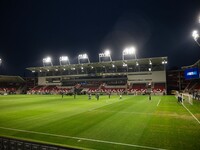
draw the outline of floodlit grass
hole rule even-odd
[[[66,96],[62,99],[59,95],[13,95],[9,96],[0,96],[0,135],[24,139],[74,147],[79,147],[85,149],[137,149],[184,149],[200,149],[200,125],[186,109],[182,105],[178,103],[174,96],[153,96],[151,101],[148,100],[148,96],[125,96],[121,99],[117,96],[111,96],[110,100],[107,96],[101,96],[99,101],[96,100],[94,96],[89,101],[87,96],[77,96],[75,100],[72,96]],[[200,121],[200,102],[194,101],[194,105],[185,105],[194,115]]]

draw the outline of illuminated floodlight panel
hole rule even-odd
[[[2,59],[0,57],[0,66],[2,63]]]
[[[164,60],[163,59],[162,64],[167,64],[167,62],[168,61]]]
[[[110,50],[106,50],[104,53],[106,57],[107,55],[109,58],[110,54]]]
[[[152,61],[150,59],[149,61],[149,65],[152,65]]]
[[[128,48],[124,49],[123,54],[124,55],[131,55],[135,54],[135,48],[133,47]]]
[[[195,29],[192,33],[192,35],[195,41],[197,41],[197,40],[199,37],[198,31],[196,30]]]
[[[59,58],[60,64],[61,66],[65,65],[69,65],[70,64],[69,59],[69,57],[67,56],[62,56]]]
[[[125,63],[123,63],[123,67],[126,67],[129,66]]]
[[[78,57],[80,59],[87,59],[88,57],[89,56],[85,53],[86,54],[79,54]]]
[[[136,58],[136,51],[135,47],[127,47],[129,48],[125,48],[122,53],[122,57],[124,61],[125,57],[126,55],[126,57],[131,59]]]
[[[107,51],[106,49],[104,53],[99,53],[99,62],[101,62],[105,61],[103,62],[108,61],[112,61],[110,50],[107,49]]]
[[[45,57],[47,58],[43,58],[43,65],[46,66],[53,66],[51,57]]]
[[[88,56],[85,52],[84,54],[79,54],[78,57],[78,62],[79,64],[84,63],[90,63],[90,61]]]

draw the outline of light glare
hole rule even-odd
[[[131,55],[135,54],[135,48],[133,47],[128,47],[130,48],[125,48],[123,52],[125,56],[126,55]]]
[[[51,61],[51,57],[47,57],[42,60],[46,63],[50,63]]]
[[[195,29],[192,33],[192,35],[195,41],[197,41],[197,40],[199,37],[198,31],[196,30]]]
[[[68,61],[69,60],[68,56],[61,56],[60,59],[60,61]]]
[[[111,51],[107,50],[104,52],[105,56],[110,56],[110,52]]]

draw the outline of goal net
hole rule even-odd
[[[192,95],[191,95],[187,93],[181,93],[182,103],[184,104],[185,102],[185,104],[189,103],[189,104],[193,105],[193,100]]]

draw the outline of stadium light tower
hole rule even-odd
[[[99,62],[103,62],[102,61],[103,58],[108,59],[110,59],[107,61],[112,61],[111,54],[110,55],[110,50],[105,50],[105,52],[103,53],[99,53]]]
[[[198,43],[199,35],[197,30],[194,30],[192,33],[192,35],[194,39],[198,45],[199,47],[200,45],[199,41]]]
[[[129,57],[133,56],[133,58],[137,59],[136,56],[136,51],[135,47],[128,47],[130,48],[125,48],[122,53],[122,59],[125,60],[125,56],[131,56]]]
[[[60,64],[61,66],[68,65],[70,65],[69,57],[67,56],[62,56],[59,58]]]
[[[43,64],[44,68],[46,66],[53,66],[51,57],[45,57],[47,58],[43,58]]]
[[[90,61],[88,56],[85,52],[85,54],[79,54],[78,57],[78,63],[81,64],[81,60],[86,61],[86,63],[90,63]]]

